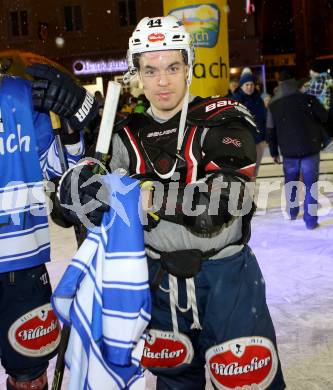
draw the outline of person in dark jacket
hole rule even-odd
[[[246,106],[254,117],[255,118],[258,130],[258,134],[255,136],[256,150],[257,154],[256,165],[254,176],[257,176],[261,160],[265,149],[267,145],[266,142],[266,115],[267,111],[264,104],[263,100],[255,87],[255,78],[250,69],[248,68],[244,68],[239,83],[239,87],[235,90],[233,94],[233,98],[241,103]]]
[[[235,76],[231,76],[229,81],[229,85],[227,94],[223,97],[228,98],[234,99],[233,94],[235,91],[239,86],[239,79]]]
[[[315,97],[300,92],[296,81],[288,71],[282,71],[280,75],[279,87],[275,96],[269,105],[267,119],[267,129],[270,152],[274,162],[280,163],[280,152],[283,157],[283,166],[285,179],[287,212],[291,220],[296,219],[299,212],[299,207],[297,189],[297,183],[302,175],[305,187],[304,214],[303,218],[307,228],[312,229],[318,227],[318,218],[317,214],[318,202],[318,194],[317,183],[319,175],[320,152],[324,133],[324,126],[328,119],[328,113]]]

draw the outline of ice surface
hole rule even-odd
[[[250,244],[260,264],[266,283],[268,303],[276,329],[280,356],[287,385],[289,390],[328,390],[333,389],[333,212],[333,194],[329,192],[329,203],[324,211],[327,215],[323,216],[319,219],[320,227],[312,231],[306,229],[301,215],[296,221],[290,221],[285,218],[281,210],[281,192],[276,192],[269,197],[267,213],[259,210],[253,220]],[[48,267],[53,284],[57,283],[75,250],[75,241],[72,229],[63,229],[51,224],[52,262]],[[5,389],[5,372],[0,368],[0,388]],[[154,379],[149,374],[148,389],[154,389]],[[53,360],[48,371],[51,379],[54,366]],[[66,389],[66,373],[63,388]],[[206,389],[212,389],[209,384]]]

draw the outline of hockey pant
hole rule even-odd
[[[8,375],[20,381],[27,381],[37,378],[47,369],[49,359],[55,356],[60,338],[60,330],[58,321],[50,305],[51,288],[47,271],[44,264],[33,268],[0,274],[0,349],[1,363]]]
[[[188,290],[185,279],[177,278],[178,290],[178,306],[185,310],[176,309],[178,333],[174,333],[170,304],[170,276],[165,273],[159,288],[152,292],[153,307],[150,328],[144,351],[142,362],[149,370],[157,376],[157,390],[205,390],[205,364],[214,387],[218,389],[259,389],[282,390],[285,386],[277,350],[275,332],[266,302],[265,293],[265,283],[255,256],[249,247],[245,246],[241,251],[229,257],[218,260],[203,261],[201,270],[194,279],[196,302],[200,327],[194,325],[193,310],[186,310],[188,303]],[[153,280],[159,266],[159,261],[150,259],[149,276]]]

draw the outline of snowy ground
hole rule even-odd
[[[320,227],[313,231],[306,230],[302,218],[292,221],[285,220],[279,209],[273,208],[265,215],[255,217],[253,223],[253,234],[250,243],[257,257],[266,281],[268,302],[276,329],[281,360],[288,388],[294,390],[324,390],[333,389],[333,256],[333,211],[320,219]]]
[[[252,236],[250,244],[260,263],[267,284],[267,298],[277,333],[280,356],[288,389],[293,390],[333,390],[333,186],[331,190],[325,193],[327,198],[325,207],[321,210],[320,225],[318,229],[312,231],[306,230],[301,216],[295,221],[288,221],[282,212],[280,191],[271,192],[267,211],[259,209],[253,220]],[[52,244],[52,262],[48,266],[53,284],[57,283],[75,250],[74,236],[72,230],[63,230],[51,224]],[[280,168],[263,166],[261,175],[278,175]],[[5,375],[0,368],[0,390],[5,388]],[[332,160],[321,165],[325,172],[333,169]],[[148,390],[154,389],[154,378],[148,377]],[[55,362],[51,362],[49,373],[51,379]],[[66,389],[66,374],[63,388]]]

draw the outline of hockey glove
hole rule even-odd
[[[68,170],[61,179],[59,184],[57,196],[62,208],[62,211],[67,220],[75,224],[82,224],[87,228],[92,228],[101,224],[104,212],[109,210],[110,207],[108,203],[109,197],[109,192],[102,178],[104,176],[92,173],[95,165],[88,164],[86,161]]]
[[[98,104],[94,97],[81,86],[80,86],[68,75],[46,64],[38,64],[36,63],[26,68],[26,72],[36,79],[32,83],[32,97],[35,108],[44,111],[51,111],[68,120],[70,126],[74,131],[79,131],[85,127],[98,113]]]

